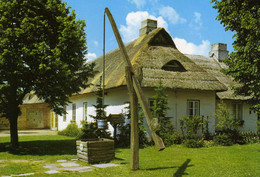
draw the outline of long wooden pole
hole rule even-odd
[[[104,12],[103,27],[103,64],[102,68],[103,72],[102,83],[102,105],[104,108],[105,102],[104,104],[105,100],[105,14]],[[105,113],[103,110],[103,118],[105,118]]]
[[[133,86],[133,82],[132,77],[133,73],[131,73],[129,65],[125,67],[125,71],[127,86],[129,91],[130,99],[131,120],[131,128],[130,145],[131,149],[130,168],[132,170],[138,170],[139,168],[139,136],[138,117],[138,100]]]
[[[107,7],[106,9],[105,7],[105,11],[108,17],[114,33],[118,44],[126,63],[129,68],[129,69],[133,75],[132,77],[134,89],[136,93],[140,104],[143,110],[145,118],[146,118],[148,126],[150,130],[153,140],[159,151],[165,149],[165,146],[161,138],[153,131],[152,124],[152,115],[148,106],[147,100],[146,99],[144,95],[139,82],[135,74],[131,63],[126,51],[125,47],[123,43],[117,27],[112,15]]]

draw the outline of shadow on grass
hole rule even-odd
[[[30,141],[20,142],[19,145],[20,145],[19,148],[14,150],[10,148],[10,143],[5,143],[1,144],[0,152],[8,152],[12,154],[21,155],[76,155],[76,144],[75,140],[41,140],[37,141]]]
[[[187,165],[189,164],[191,160],[189,159],[187,159],[178,169],[173,176],[174,177],[182,177],[184,175],[188,175],[188,173],[185,173],[186,168],[188,167],[195,166],[193,165]]]
[[[163,167],[149,168],[144,170],[147,170],[151,171],[155,170],[166,169],[177,168],[179,166],[172,166],[168,167]]]
[[[189,164],[191,160],[189,159],[188,159],[179,167],[177,166],[163,167],[149,168],[144,170],[151,170],[149,171],[158,170],[165,169],[178,168],[178,169],[174,175],[174,177],[181,177],[183,175],[187,175],[189,174],[185,173],[186,168],[189,167],[194,166],[192,165],[187,165]]]

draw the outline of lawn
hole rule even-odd
[[[237,177],[252,176],[260,176],[260,144],[236,145],[228,147],[216,146],[216,147],[192,149],[183,147],[179,145],[168,147],[164,151],[158,152],[155,147],[151,147],[140,149],[140,170],[136,171],[129,171],[129,163],[130,149],[116,149],[116,159],[111,162],[121,165],[118,167],[112,167],[103,169],[95,168],[95,170],[91,172],[79,173],[66,173],[49,175],[43,173],[47,170],[42,167],[49,163],[53,163],[60,159],[67,160],[76,158],[75,139],[67,137],[55,135],[50,135],[48,136],[20,136],[21,147],[19,151],[15,152],[10,152],[4,147],[9,140],[8,137],[0,137],[0,176],[15,174],[28,173],[34,172],[36,176],[159,176],[218,176],[233,176]]]

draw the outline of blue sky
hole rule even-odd
[[[87,58],[90,60],[101,55],[103,50],[103,19],[105,6],[109,8],[114,18],[123,40],[126,43],[138,37],[139,29],[141,25],[141,21],[147,18],[157,19],[159,27],[164,27],[172,37],[178,49],[183,53],[204,55],[207,56],[211,45],[218,42],[227,43],[229,52],[233,51],[232,44],[234,40],[232,39],[233,33],[229,31],[225,31],[223,25],[215,19],[218,14],[216,10],[212,8],[212,5],[209,0],[63,0],[67,2],[67,6],[71,6],[75,10],[78,19],[86,20],[85,21],[87,25],[86,28],[88,53]],[[118,47],[117,43],[108,20],[106,16],[106,52]]]

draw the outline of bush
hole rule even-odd
[[[184,141],[184,145],[189,148],[199,148],[203,147],[203,141],[199,140],[191,139],[187,139]]]
[[[260,118],[257,122],[257,131],[259,135],[260,133]]]
[[[99,138],[111,138],[111,134],[106,130],[102,130],[98,129],[96,123],[89,123],[85,121],[81,121],[82,125],[81,131],[82,133],[76,138],[80,139],[84,139]]]
[[[204,140],[203,143],[204,147],[213,147],[214,145],[214,141],[212,140]]]
[[[248,131],[250,132],[242,132],[241,135],[243,139],[243,140],[246,144],[251,143],[259,143],[260,141],[259,142],[260,137],[260,133],[252,131]]]
[[[188,115],[184,116],[180,118],[180,122],[181,130],[183,134],[184,137],[185,135],[185,138],[190,139],[195,139],[199,138],[197,136],[197,132],[200,128],[202,124],[202,118],[199,116],[186,116]]]
[[[58,135],[60,135],[72,137],[77,137],[81,134],[81,130],[80,130],[75,122],[71,122],[64,130],[58,132]]]
[[[118,128],[120,132],[120,133],[116,135],[116,140],[117,138],[116,145],[118,147],[130,147],[130,124],[122,124],[118,126]]]
[[[231,138],[228,134],[219,134],[214,137],[213,138],[214,144],[219,145],[225,146],[229,146],[233,145],[233,142]]]
[[[232,114],[228,108],[224,103],[223,101],[217,105],[219,107],[214,115],[217,121],[216,127],[218,127],[220,131],[224,132],[228,132],[234,130],[238,130],[239,125],[240,127],[241,121],[236,119],[235,118],[233,114]]]
[[[183,141],[183,136],[179,133],[176,131],[171,135],[171,140],[173,144],[181,144]]]
[[[209,131],[209,123],[211,123],[210,118],[210,116],[208,115],[206,116],[202,116],[202,123],[203,121],[202,126],[202,136],[204,140],[212,140],[213,137],[212,136],[210,132]]]

